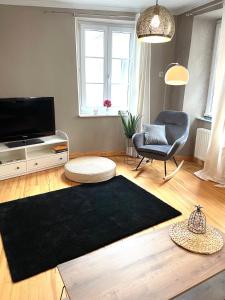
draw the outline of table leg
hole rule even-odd
[[[63,293],[65,288],[65,285],[64,285],[61,292],[60,300],[62,300]]]

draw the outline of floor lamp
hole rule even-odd
[[[176,86],[180,86],[185,85],[188,83],[189,79],[189,73],[188,69],[178,63],[172,63],[167,66],[165,71],[164,72],[164,79],[165,83],[164,96],[163,110],[167,109],[166,108],[166,87],[167,85]]]

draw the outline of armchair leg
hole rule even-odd
[[[163,180],[167,181],[174,177],[181,168],[184,162],[185,161],[181,161],[177,168],[171,173],[163,178],[165,179]]]
[[[150,162],[153,163],[153,159],[149,159],[145,162],[148,163]]]
[[[167,175],[167,168],[166,161],[164,161],[164,170],[165,178]]]
[[[136,172],[144,159],[144,157],[142,157],[142,158],[135,169]]]
[[[178,166],[178,164],[174,156],[173,155],[173,160],[176,166],[177,168]]]

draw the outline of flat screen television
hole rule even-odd
[[[55,134],[55,124],[54,101],[54,97],[34,97],[30,98],[0,98],[0,142],[13,141],[26,140],[38,138]]]

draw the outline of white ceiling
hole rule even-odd
[[[0,0],[0,4],[34,6],[48,7],[71,8],[83,9],[110,10],[132,11],[136,12],[140,11],[152,5],[156,2],[153,0]],[[209,0],[159,0],[159,4],[165,6],[169,9],[175,14],[179,14],[203,4],[211,1]]]

